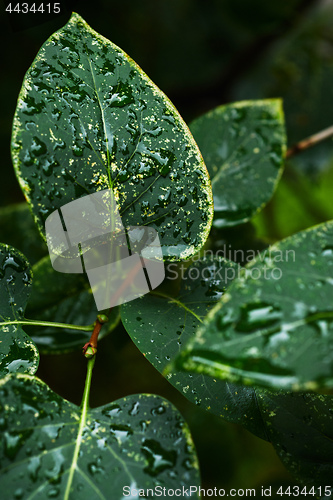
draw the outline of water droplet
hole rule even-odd
[[[21,101],[20,106],[23,113],[30,116],[36,114],[38,114],[42,112],[45,106],[46,105],[42,102],[40,103],[36,103],[36,100],[32,97],[28,95],[25,97],[25,101]]]
[[[100,464],[94,463],[92,463],[88,465],[88,469],[91,475],[95,476],[98,474],[103,474],[105,473],[104,468],[99,465]]]
[[[117,175],[117,180],[120,182],[124,182],[130,178],[131,176],[130,172],[128,170],[122,169],[124,170],[119,170],[118,174]]]
[[[181,231],[180,227],[176,226],[174,229],[173,233],[173,237],[175,238],[179,235]]]
[[[333,321],[333,319],[329,319],[325,320],[318,320],[314,322],[309,323],[314,326],[315,329],[319,332],[322,337],[327,337],[330,333],[331,328]],[[309,316],[311,317],[311,313]]]
[[[329,246],[326,247],[322,250],[321,255],[325,257],[333,257],[333,247]]]
[[[5,454],[9,459],[13,460],[20,449],[22,445],[22,436],[19,434],[11,434],[7,432],[6,431],[3,435],[5,442]]]
[[[187,197],[184,195],[182,195],[179,200],[178,203],[179,206],[182,207],[186,205],[188,201]]]
[[[55,498],[59,495],[60,491],[60,489],[56,487],[52,487],[48,492],[47,496],[49,497],[47,498]]]
[[[143,470],[151,476],[155,477],[160,473],[167,469],[174,468],[176,464],[177,458],[177,452],[174,450],[166,450],[156,441],[151,439],[147,440],[147,439],[143,441],[141,449],[148,461],[148,466]]]
[[[191,460],[187,458],[183,460],[182,465],[185,469],[190,470],[194,469],[193,468],[193,466]]]
[[[45,161],[43,163],[43,171],[46,176],[50,176],[52,174],[54,167],[60,166],[59,165],[59,164],[57,160],[56,160],[54,156],[49,157],[51,158],[45,159]]]
[[[165,207],[169,205],[171,201],[171,190],[169,190],[159,196],[158,197],[158,202],[159,206],[164,208]]]
[[[112,435],[116,438],[119,444],[123,444],[133,433],[133,430],[127,425],[114,425],[109,427]]]
[[[129,415],[134,416],[138,415],[139,412],[139,408],[140,404],[138,401],[134,403],[130,411],[129,409]]]
[[[41,466],[40,459],[40,457],[36,456],[31,458],[28,465],[27,470],[32,481],[36,481],[38,476],[38,472]]]
[[[114,417],[119,415],[122,411],[121,407],[118,405],[111,405],[107,407],[108,408],[102,410],[102,414],[108,417]]]
[[[46,153],[47,151],[46,144],[37,137],[35,135],[32,139],[32,143],[30,149],[32,153],[35,157],[41,156],[41,155]]]
[[[282,313],[279,307],[267,303],[261,302],[263,303],[254,303],[246,304],[241,307],[240,319],[238,321],[236,325],[236,330],[243,332],[250,332],[259,328],[271,326],[281,319]]]
[[[53,148],[53,150],[61,149],[65,149],[66,147],[66,142],[61,139],[57,139],[57,140]]]
[[[62,428],[63,428],[63,424],[58,424],[60,425],[45,425],[41,428],[44,433],[52,440],[56,439],[59,437],[59,433]]]
[[[141,422],[140,420],[140,427],[142,432],[145,432],[147,430],[148,424],[147,422],[142,420]]]
[[[33,165],[35,161],[33,157],[31,155],[29,150],[26,150],[23,159],[23,163],[25,166],[29,166]]]
[[[162,404],[161,404],[156,407],[151,409],[151,414],[154,416],[164,414],[166,411],[166,407]]]
[[[14,494],[14,498],[18,500],[19,500],[23,497],[24,493],[24,490],[21,488],[17,488],[19,489],[15,490]]]
[[[76,144],[75,143],[72,147],[72,149],[74,156],[79,157],[81,157],[83,154],[83,149]]]
[[[26,266],[24,265],[22,261],[19,260],[19,258],[12,254],[8,254],[8,255],[4,261],[3,266],[2,264],[2,269],[5,270],[9,268],[14,270],[18,272],[22,272],[24,271]]]

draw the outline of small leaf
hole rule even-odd
[[[0,209],[0,217],[1,237],[4,242],[22,252],[26,257],[31,265],[32,265],[47,254],[48,250],[46,245],[38,231],[28,204],[24,202],[22,203],[14,204]]]
[[[27,316],[43,321],[82,325],[92,324],[96,319],[97,311],[94,299],[86,276],[79,274],[68,274],[56,272],[52,267],[48,255],[33,267],[34,278],[31,297],[27,309]],[[62,353],[81,348],[89,340],[91,333],[77,330],[47,326],[40,327],[36,326],[27,326],[26,330],[35,342],[42,353]],[[108,316],[109,321],[100,332],[99,339],[103,338],[115,328],[120,319],[119,308],[115,307]]]
[[[270,100],[244,101],[218,107],[195,120],[190,125],[190,129],[201,151],[211,177],[214,200],[214,226],[219,227],[233,226],[247,221],[266,204],[271,197],[282,173],[283,165],[283,157],[286,147],[286,142],[283,111],[281,101],[277,99]]]
[[[125,226],[149,225],[158,231],[164,255],[171,259],[189,258],[202,246],[208,235],[213,214],[211,184],[201,154],[191,134],[179,114],[167,98],[122,50],[90,28],[79,15],[74,13],[68,23],[45,42],[25,76],[14,118],[12,141],[12,157],[17,176],[38,223],[41,233],[45,235],[44,223],[48,215],[61,206],[82,196],[112,187]]]
[[[140,394],[126,397],[104,406],[83,412],[76,406],[57,395],[38,379],[27,375],[5,378],[0,385],[1,433],[1,489],[3,498],[58,498],[63,500],[124,498],[124,486],[139,489],[159,486],[173,489],[194,486],[198,487],[199,481],[198,465],[188,428],[178,411],[167,401],[157,396]]]
[[[121,317],[124,325],[131,338],[138,348],[161,374],[170,361],[174,360],[184,344],[195,335],[197,329],[208,312],[221,297],[228,285],[240,271],[240,267],[233,262],[220,258],[207,257],[196,261],[189,268],[177,267],[175,263],[170,263],[167,267],[170,282],[177,281],[181,276],[180,288],[176,296],[158,290],[137,300],[121,305]],[[174,370],[167,375],[167,380],[190,401],[213,413],[233,422],[241,423],[254,433],[264,437],[260,415],[258,411],[254,390],[199,374],[191,374]]]
[[[23,319],[25,307],[30,294],[32,278],[30,265],[24,256],[17,250],[7,245],[0,244],[0,377],[2,377],[9,373],[20,372],[34,374],[38,368],[39,358],[39,354],[35,345],[30,338],[23,330],[21,326],[16,324],[8,325],[2,325],[1,323],[11,321],[18,321]]]
[[[267,391],[257,391],[258,402],[269,438],[286,467],[302,484],[318,487],[332,486],[333,468],[333,448],[332,444],[333,436],[332,416],[333,412],[333,396],[328,396],[311,394],[287,393],[272,394]],[[327,498],[332,496],[326,495],[321,498]]]
[[[237,383],[255,384],[272,388],[297,391],[333,387],[333,306],[332,302],[333,286],[333,220],[299,233],[273,246],[248,265],[230,287],[220,302],[210,313],[196,335],[181,352],[176,365],[187,370],[206,374]]]

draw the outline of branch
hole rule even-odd
[[[313,146],[324,140],[325,140],[333,136],[333,126],[331,126],[301,141],[297,143],[291,147],[287,150],[285,158],[287,159]]]

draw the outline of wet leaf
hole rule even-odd
[[[52,267],[48,256],[37,263],[33,268],[34,278],[31,297],[27,309],[26,315],[30,318],[38,318],[38,320],[80,325],[90,325],[95,321],[98,311],[86,276],[79,274],[68,274],[56,272]],[[55,353],[66,352],[82,347],[89,340],[91,333],[82,331],[49,326],[45,327],[29,326],[25,328],[42,353]],[[108,316],[109,322],[105,324],[100,333],[99,339],[103,338],[115,328],[120,319],[119,308],[115,307]]]
[[[82,196],[111,187],[114,191],[124,226],[149,225],[157,229],[165,256],[171,259],[187,258],[194,254],[207,238],[213,214],[210,180],[199,150],[183,120],[167,98],[122,50],[90,28],[79,15],[73,14],[69,22],[46,41],[27,73],[22,86],[14,119],[12,141],[12,158],[19,181],[43,234],[45,218],[55,209]]]
[[[34,222],[29,206],[26,202],[8,205],[7,207],[0,208],[1,241],[21,251],[26,257],[31,265],[32,265],[48,253],[47,247],[40,235]]]
[[[9,373],[20,372],[34,374],[38,368],[39,358],[38,350],[28,335],[25,333],[20,325],[2,325],[3,322],[22,320],[24,317],[24,311],[30,294],[32,278],[30,265],[24,256],[17,250],[7,245],[0,244],[0,378]]]
[[[283,157],[286,145],[283,110],[281,101],[277,99],[270,100],[242,101],[216,108],[195,120],[190,124],[190,128],[203,156],[212,180],[212,185],[214,200],[214,226],[219,227],[233,226],[247,221],[266,204],[271,197],[282,173],[283,165]]]
[[[240,267],[233,262],[220,258],[207,257],[194,262],[189,268],[177,267],[175,263],[170,263],[167,267],[170,281],[177,281],[181,277],[180,287],[176,295],[158,290],[137,300],[121,305],[121,318],[126,329],[135,344],[156,369],[162,373],[166,366],[173,361],[183,346],[194,336],[197,329],[207,314],[221,297],[228,285],[240,271]],[[174,370],[167,375],[167,380],[189,400],[205,409],[230,421],[241,423],[250,430],[264,438],[265,434],[258,410],[255,393],[252,388],[247,388],[199,374],[191,374]]]
[[[333,282],[333,220],[299,233],[271,247],[248,265],[230,287],[217,306],[212,310],[194,338],[182,349],[176,366],[238,383],[255,384],[276,389],[296,390],[312,390],[333,387],[333,306],[332,302]]]
[[[333,428],[332,424],[333,416],[333,397],[306,393],[283,393],[275,394],[264,391],[257,391],[258,402],[268,435],[271,441],[284,464],[296,479],[310,487],[328,486],[332,488],[333,466]],[[321,498],[332,498],[328,494]]]
[[[105,406],[82,412],[78,407],[55,394],[41,381],[31,376],[22,375],[4,379],[0,387],[1,435],[1,485],[3,498],[19,498],[24,500],[35,496],[39,498],[84,499],[102,499],[123,498],[125,486],[136,488],[153,488],[158,485],[172,489],[199,485],[199,477],[197,461],[189,431],[180,414],[168,401],[153,395],[134,395],[123,398]],[[193,493],[192,498],[199,498]]]

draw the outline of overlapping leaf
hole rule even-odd
[[[0,468],[2,498],[58,498],[64,500],[103,499],[120,498],[124,497],[124,487],[140,489],[153,488],[157,486],[175,489],[192,486],[198,487],[199,481],[198,467],[192,441],[187,426],[178,412],[169,402],[157,396],[149,395],[133,395],[104,406],[85,412],[54,393],[41,381],[31,376],[21,375],[17,377],[8,377],[0,384],[1,437]],[[194,492],[191,498],[199,498]]]
[[[17,250],[7,245],[0,244],[0,376],[3,377],[8,373],[19,372],[35,373],[37,369],[39,361],[39,356],[37,348],[28,335],[25,333],[20,325],[16,324],[3,325],[5,322],[22,320],[27,301],[31,290],[31,268],[25,257]]]
[[[162,373],[166,366],[175,359],[181,348],[185,344],[194,336],[197,329],[207,314],[221,297],[227,287],[240,271],[240,267],[233,262],[220,258],[206,257],[195,262],[189,268],[177,267],[174,263],[167,265],[167,272],[171,283],[180,281],[180,286],[177,294],[158,290],[137,300],[121,305],[121,318],[126,329],[134,342],[140,350],[158,371]],[[254,390],[216,379],[200,374],[190,374],[174,370],[167,375],[169,382],[183,394],[186,398],[205,409],[228,420],[240,423],[261,437],[266,437],[257,404]]]
[[[79,325],[90,325],[96,320],[97,312],[96,305],[86,276],[78,274],[69,274],[59,273],[53,270],[49,257],[45,257],[33,267],[34,278],[31,297],[27,309],[27,316],[38,320]],[[81,347],[89,340],[91,333],[77,330],[47,326],[40,327],[36,326],[27,326],[26,330],[38,346],[41,352],[50,353],[66,352]],[[115,306],[108,315],[109,321],[101,331],[99,338],[101,339],[115,328],[120,319],[119,308]]]
[[[207,238],[213,214],[211,188],[208,174],[199,150],[185,123],[167,98],[123,51],[90,28],[79,15],[73,14],[69,22],[43,45],[25,77],[14,118],[12,142],[12,155],[14,166],[22,188],[31,206],[42,233],[44,232],[44,221],[53,210],[77,198],[109,187],[114,190],[124,225],[150,225],[158,230],[164,255],[172,259],[187,258],[194,254]]]
[[[194,338],[184,348],[178,358],[177,366],[188,370],[239,383],[257,384],[276,389],[309,390],[333,386],[333,303],[333,222],[329,222],[299,233],[275,245],[250,264],[232,284],[218,305],[212,310]]]
[[[47,254],[47,247],[39,233],[33,219],[29,206],[26,202],[6,206],[0,209],[1,241],[21,251],[26,257],[31,265],[32,265]]]
[[[246,101],[230,104],[216,108],[195,120],[190,124],[190,128],[196,141],[200,148],[212,180],[212,186],[214,198],[214,225],[218,227],[233,226],[247,221],[259,210],[264,206],[271,197],[281,175],[283,166],[283,157],[286,146],[283,111],[281,101],[276,99],[269,100]]]

